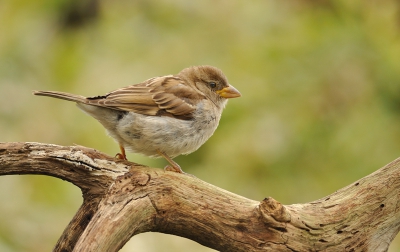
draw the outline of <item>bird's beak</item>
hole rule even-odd
[[[218,95],[224,98],[233,98],[240,97],[241,95],[241,94],[237,89],[230,85],[229,86],[215,92],[218,94]]]

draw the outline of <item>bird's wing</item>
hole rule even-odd
[[[191,119],[196,103],[202,98],[201,94],[191,87],[184,83],[184,81],[178,77],[170,75],[171,76],[165,76],[152,78],[142,83],[122,88],[109,93],[104,96],[90,97],[87,98],[88,104],[100,106],[125,111],[130,111],[145,115],[149,115],[170,116],[182,119]]]

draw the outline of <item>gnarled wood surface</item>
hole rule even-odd
[[[117,251],[134,235],[150,231],[177,235],[191,239],[211,248],[224,251],[386,251],[399,230],[400,216],[399,210],[400,184],[400,158],[370,175],[324,198],[305,204],[283,205],[271,198],[266,198],[260,202],[254,201],[229,192],[187,175],[147,167],[110,157],[95,150],[79,146],[68,147],[36,143],[0,143],[0,175],[25,174],[43,174],[67,180],[82,189],[84,200],[82,206],[66,228],[55,247],[54,251]]]

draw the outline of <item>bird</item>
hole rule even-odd
[[[116,158],[127,160],[125,150],[156,158],[163,157],[170,163],[163,169],[180,173],[184,173],[180,166],[172,159],[177,156],[190,154],[195,151],[211,137],[218,126],[222,112],[230,98],[240,97],[241,93],[228,82],[227,78],[221,70],[215,67],[206,65],[192,66],[184,69],[177,74],[154,77],[139,83],[121,88],[103,95],[87,97],[58,91],[33,91],[34,95],[51,97],[75,102],[80,109],[100,122],[110,136],[119,144],[120,153],[116,154]]]

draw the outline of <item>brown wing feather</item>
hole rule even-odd
[[[170,75],[171,76],[156,77],[139,84],[134,85],[119,89],[104,96],[92,97],[88,97],[88,103],[94,105],[107,107],[115,109],[134,112],[146,115],[163,115],[175,117],[183,119],[191,119],[191,114],[195,109],[195,102],[191,99],[203,97],[203,96],[192,89],[192,88],[186,85],[182,84],[183,82],[180,78]]]

